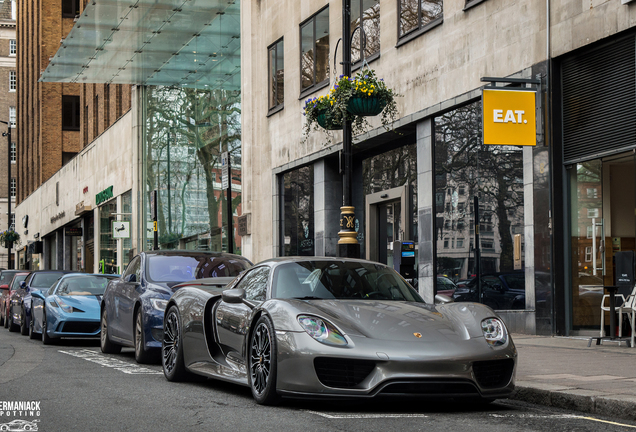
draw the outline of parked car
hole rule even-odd
[[[248,270],[225,289],[209,286],[205,280],[181,284],[168,303],[165,316],[162,362],[164,374],[169,381],[180,381],[192,373],[249,386],[257,404],[274,404],[281,396],[340,398],[386,396],[462,397],[485,401],[508,396],[514,390],[514,376],[517,352],[503,322],[491,309],[479,304],[428,304],[390,267],[370,261],[341,258],[317,258],[289,257],[265,261]]]
[[[7,286],[7,290],[2,290],[2,293],[0,297],[0,313],[2,317],[3,324],[5,328],[9,328],[10,305],[10,300],[11,296],[15,290],[19,288],[19,284],[26,279],[30,272],[21,271],[13,274],[13,277]],[[12,331],[17,331],[19,327],[14,327]],[[2,289],[1,285],[0,289]]]
[[[237,255],[222,253],[195,251],[154,251],[142,253],[133,258],[122,276],[110,282],[104,294],[101,307],[101,348],[103,353],[118,353],[123,346],[134,347],[136,360],[140,363],[149,363],[158,361],[163,335],[163,316],[168,301],[181,282],[205,278],[212,278],[218,286],[224,286],[253,264],[245,258]]]
[[[446,277],[442,276],[437,276],[437,294],[445,295],[452,298],[455,292],[457,287],[453,281]]]
[[[61,276],[71,271],[53,270],[40,270],[31,272],[13,293],[10,298],[10,316],[9,329],[15,329],[18,325],[22,335],[28,335],[29,329],[31,312],[30,308],[31,304],[31,296],[33,291],[48,290],[54,282],[58,280]]]
[[[490,307],[495,310],[502,310],[525,309],[525,276],[524,272],[510,272],[506,273],[500,273],[486,274],[481,276],[483,299],[482,303]],[[464,301],[473,302],[478,302],[478,294],[477,277],[473,277],[462,287],[458,287],[453,297],[455,301],[460,302]]]
[[[107,286],[109,281],[118,277],[114,275],[96,274],[71,273],[63,276],[46,291],[33,291],[31,305],[32,317],[29,328],[29,336],[32,340],[39,336],[44,344],[50,344],[54,339],[74,337],[99,337],[100,329],[100,308],[102,296]]]
[[[2,269],[0,272],[0,325],[4,325],[6,312],[6,304],[8,304],[7,300],[9,297],[10,284],[15,274],[22,270],[10,270]]]

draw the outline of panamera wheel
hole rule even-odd
[[[183,381],[188,375],[184,365],[181,329],[180,324],[180,316],[177,306],[173,304],[168,311],[164,320],[164,336],[162,344],[162,364],[165,377],[170,381]]]
[[[122,347],[110,341],[109,336],[108,326],[107,315],[105,308],[101,311],[100,332],[100,338],[101,352],[109,354],[116,354],[121,352]]]
[[[280,397],[276,391],[276,377],[277,373],[276,344],[273,327],[270,318],[266,316],[261,316],[257,322],[251,335],[249,347],[249,382],[253,396],[257,403],[267,405],[273,405],[280,401]]]

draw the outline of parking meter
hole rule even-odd
[[[406,279],[409,283],[413,284],[415,278],[417,277],[416,272],[416,257],[417,243],[410,241],[395,241],[393,244],[393,268],[400,273],[400,275]]]

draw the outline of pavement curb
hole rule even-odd
[[[510,399],[569,410],[573,410],[612,418],[630,420],[636,420],[636,398],[632,397],[620,397],[589,395],[584,394],[584,391],[558,391],[522,386],[516,386],[515,392],[509,397]]]

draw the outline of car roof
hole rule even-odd
[[[309,257],[297,256],[291,256],[289,257],[279,257],[270,259],[260,262],[254,265],[260,265],[264,264],[272,266],[276,266],[287,263],[304,262],[315,262],[319,261],[324,262],[355,262],[363,264],[375,264],[380,266],[387,267],[387,266],[381,263],[371,261],[367,260],[354,258],[334,257],[327,257],[313,256]]]

